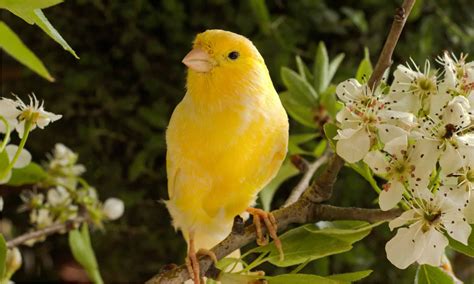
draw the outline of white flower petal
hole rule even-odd
[[[385,211],[392,209],[394,207],[401,201],[404,190],[404,188],[403,184],[398,181],[390,181],[390,183],[388,187],[388,190],[382,190],[379,197],[379,204],[381,209]]]
[[[396,138],[385,144],[384,149],[387,152],[398,159],[402,159],[403,155],[404,154],[402,153],[407,151],[408,140],[406,135],[403,135]]]
[[[440,161],[439,160],[442,170],[447,174],[452,173],[456,171],[461,167],[462,167],[463,159],[461,154],[449,143],[448,144],[447,142],[445,151],[441,154]]]
[[[370,139],[366,130],[362,128],[354,132],[353,132],[351,136],[346,136],[342,139],[342,135],[347,135],[347,131],[343,133],[339,132],[340,137],[338,143],[337,141],[336,150],[337,154],[350,163],[354,163],[363,159],[368,152],[370,148]]]
[[[420,264],[428,264],[434,266],[440,266],[442,258],[445,249],[448,244],[448,239],[441,233],[432,227],[428,232],[424,233],[426,243],[423,251],[420,257],[417,261]]]
[[[5,118],[9,119],[13,118],[17,119],[16,118],[21,112],[18,108],[18,104],[14,101],[10,99],[4,98],[3,97],[0,101],[0,115],[1,115]]]
[[[398,229],[397,234],[391,240],[386,243],[385,249],[387,254],[387,258],[392,264],[401,269],[405,269],[411,264],[415,262],[420,256],[423,251],[425,238],[424,234],[420,233],[421,231],[418,225],[416,225],[409,228],[402,228]]]
[[[387,170],[385,170],[389,167],[389,163],[386,159],[385,154],[379,151],[371,151],[364,157],[364,161],[376,174],[383,175],[387,173]]]
[[[31,161],[31,155],[26,149],[22,149],[22,150],[19,155],[17,160],[14,165],[13,168],[22,168],[28,165]],[[10,144],[5,147],[5,151],[6,151],[10,161],[12,161],[18,149],[18,146]]]
[[[469,237],[471,233],[471,226],[468,224],[464,214],[458,211],[452,211],[444,214],[441,218],[443,224],[446,229],[447,233],[454,239],[466,245]]]
[[[377,124],[378,134],[380,139],[383,143],[387,143],[396,138],[397,138],[401,136],[406,136],[408,133],[406,131],[399,127],[393,125],[387,124],[379,124],[378,126]]]
[[[468,223],[470,224],[474,224],[474,194],[471,194],[470,200],[467,207],[466,206],[463,212],[466,218]]]
[[[414,174],[419,178],[422,178],[430,174],[435,167],[438,158],[441,153],[438,147],[438,143],[435,141],[424,139],[416,141],[411,152],[410,157],[410,163],[415,166]]]
[[[353,103],[359,103],[362,98],[364,97],[362,87],[358,81],[352,78],[342,82],[337,86],[336,91],[337,97],[342,101],[346,103],[352,104]]]
[[[417,214],[416,210],[412,209],[405,211],[398,217],[389,222],[389,226],[390,230],[400,227],[416,219],[415,218],[415,217]]]

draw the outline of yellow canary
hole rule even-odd
[[[230,233],[234,217],[246,211],[255,201],[258,193],[276,174],[287,152],[288,134],[288,117],[274,88],[263,58],[249,39],[231,32],[220,30],[208,30],[197,35],[192,49],[182,61],[188,67],[186,95],[173,112],[166,134],[167,148],[167,167],[169,200],[165,202],[172,217],[175,228],[181,230],[188,244],[188,259],[194,271],[193,280],[199,283],[199,275],[196,271],[195,249],[209,249],[222,240]]]

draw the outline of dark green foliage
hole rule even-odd
[[[45,14],[80,57],[78,61],[62,50],[35,26],[29,26],[9,13],[1,11],[2,18],[41,59],[57,82],[49,83],[1,53],[1,95],[6,96],[11,92],[24,96],[31,91],[45,101],[47,109],[65,116],[41,133],[33,131],[27,147],[39,161],[59,141],[80,154],[79,162],[87,166],[86,179],[96,186],[101,197],[117,196],[125,200],[126,210],[123,218],[106,226],[107,234],[97,231],[92,234],[93,244],[105,283],[129,281],[143,281],[158,271],[166,263],[183,263],[185,251],[184,241],[172,228],[168,213],[160,200],[167,199],[165,164],[165,129],[172,110],[185,93],[185,68],[180,62],[190,47],[195,34],[208,28],[222,28],[246,35],[256,44],[266,61],[277,89],[284,90],[280,73],[282,65],[298,71],[294,58],[297,54],[307,66],[312,66],[319,42],[326,42],[328,57],[334,59],[340,52],[346,55],[332,82],[337,82],[353,76],[367,46],[374,63],[388,31],[398,1],[316,1],[312,0],[292,1],[242,1],[211,0],[207,1],[143,0],[113,1],[91,0],[76,0],[45,10]],[[405,62],[410,56],[417,60],[436,56],[445,49],[472,53],[474,48],[474,5],[471,0],[431,1],[421,1],[410,19],[394,56],[395,63]],[[384,245],[391,235],[386,229],[378,228],[364,241],[360,242],[349,252],[312,262],[301,272],[325,275],[370,269],[375,271],[364,280],[368,283],[407,283],[412,281],[415,272],[397,270],[385,259]],[[352,170],[344,169],[331,203],[346,206],[376,207],[368,197],[377,198],[369,184]],[[15,281],[55,280],[60,266],[52,267],[36,256],[38,270],[30,271],[20,270],[14,277]],[[35,255],[51,255],[55,263],[70,257],[66,241],[58,237],[33,249]],[[273,204],[282,204],[294,183],[293,178],[275,193]],[[14,216],[17,231],[24,231],[27,216]],[[301,133],[302,126],[292,122],[293,133]],[[6,196],[7,205],[18,201],[14,195]],[[319,84],[325,78],[313,78]]]

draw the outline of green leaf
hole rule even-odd
[[[348,273],[336,274],[328,276],[326,276],[326,278],[339,281],[347,282],[349,283],[361,280],[361,279],[365,278],[370,275],[373,271],[371,270],[362,270],[364,271],[360,271]]]
[[[303,79],[310,82],[313,81],[313,76],[306,65],[302,60],[300,56],[296,56],[296,63],[298,70],[298,72]]]
[[[103,281],[99,271],[98,266],[94,252],[91,243],[87,224],[84,224],[81,229],[81,231],[77,230],[78,229],[69,232],[69,245],[71,249],[73,255],[77,262],[83,266],[91,280],[95,283],[103,284]]]
[[[336,116],[340,109],[342,109],[344,105],[336,99],[336,87],[335,85],[331,85],[319,96],[321,97],[320,102],[320,103],[329,114],[331,118],[335,120]]]
[[[317,106],[318,102],[318,95],[311,85],[306,81],[297,73],[290,69],[286,67],[282,67],[281,71],[281,75],[283,82],[288,89],[288,90],[291,95],[299,104],[303,106],[312,107]]]
[[[468,244],[466,245],[463,244],[456,240],[455,240],[448,236],[449,242],[449,246],[453,249],[459,252],[474,258],[474,233],[473,233],[471,233],[468,240]],[[473,232],[474,232],[474,225],[471,225],[472,229]]]
[[[337,135],[337,131],[338,129],[336,125],[332,123],[326,123],[323,128],[324,128],[324,132],[329,142],[329,144],[334,151],[336,150],[336,142],[333,138]]]
[[[343,60],[345,56],[345,54],[343,53],[339,53],[330,63],[328,69],[327,84],[329,84],[332,80],[335,74]]]
[[[294,166],[288,158],[283,163],[278,172],[276,176],[272,180],[259,194],[262,204],[262,206],[265,211],[269,211],[271,208],[271,203],[274,195],[276,191],[283,182],[289,178],[298,174],[300,172]]]
[[[319,136],[315,133],[307,133],[305,134],[294,134],[290,135],[288,143],[288,152],[290,155],[301,154],[305,154],[312,155],[312,153],[301,148],[299,145],[312,140]]]
[[[280,92],[280,98],[283,105],[290,116],[296,121],[303,125],[316,130],[316,125],[313,119],[313,114],[312,109],[308,106],[303,105],[299,102],[288,92]]]
[[[316,275],[308,274],[282,274],[284,275],[280,275],[272,277],[267,277],[266,280],[267,278],[269,284],[289,284],[287,283],[298,284],[316,283],[321,284],[339,284],[343,282],[337,280],[331,279]]]
[[[47,174],[42,167],[35,163],[33,161],[25,167],[17,169],[12,169],[12,178],[8,181],[7,185],[14,186],[19,186],[29,184],[35,184],[42,181],[46,179],[48,175]]]
[[[15,59],[39,75],[50,81],[54,81],[54,78],[50,74],[39,58],[24,44],[21,40],[4,22],[0,21],[0,47],[7,53]]]
[[[0,279],[3,279],[4,275],[5,275],[6,267],[7,247],[6,242],[4,238],[3,234],[0,234]]]
[[[280,267],[285,267],[299,264],[304,262],[313,260],[331,255],[348,251],[352,249],[352,244],[360,240],[369,234],[373,227],[380,225],[380,223],[369,225],[365,222],[347,221],[339,221],[337,222],[324,222],[328,228],[320,229],[317,225],[311,224],[299,227],[286,232],[280,237],[285,256],[284,260],[280,260],[279,253],[272,242],[271,244],[255,249],[255,252],[269,253],[268,261],[273,264]]]
[[[428,265],[420,265],[417,270],[415,278],[415,284],[453,284],[455,283],[452,277],[439,268]]]
[[[357,81],[359,81],[362,85],[362,83],[367,82],[373,71],[372,64],[370,60],[370,55],[367,46],[364,50],[364,58],[360,63],[357,70],[356,77]]]
[[[320,93],[324,91],[327,87],[329,83],[328,78],[329,60],[326,47],[324,42],[320,42],[317,49],[315,61],[313,70],[314,80],[314,86],[317,92]]]
[[[317,144],[318,145],[314,148],[313,152],[316,157],[318,157],[322,156],[326,149],[328,144],[327,140],[323,139]]]
[[[0,8],[19,10],[23,10],[42,9],[50,7],[58,4],[63,2],[63,0],[9,0],[0,0]]]
[[[35,24],[39,26],[43,31],[55,41],[60,44],[63,48],[71,53],[75,58],[80,59],[75,52],[63,38],[55,28],[53,27],[44,14],[41,9],[37,8],[33,8],[37,5],[26,5],[20,4],[10,5],[16,1],[11,0],[7,1],[4,1],[6,6],[2,6],[31,25]],[[61,3],[56,1],[39,1],[46,5],[54,3]],[[27,1],[28,3],[32,3],[34,1]]]

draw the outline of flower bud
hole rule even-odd
[[[123,201],[117,198],[110,198],[105,201],[103,208],[103,212],[108,219],[111,220],[115,220],[119,218],[123,215],[124,209],[124,205]]]

